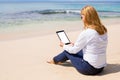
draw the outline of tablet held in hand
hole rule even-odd
[[[60,41],[64,43],[65,45],[70,44],[70,41],[64,30],[59,30],[61,31],[56,31],[57,36],[59,37]]]

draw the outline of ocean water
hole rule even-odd
[[[81,1],[83,2],[12,2],[0,3],[0,29],[7,28],[5,27],[10,27],[16,25],[22,25],[36,22],[47,21],[54,21],[59,20],[57,21],[64,20],[76,20],[80,19],[80,12],[81,8],[87,5],[91,5],[95,7],[98,12],[100,16],[100,18],[119,18],[120,16],[120,1],[114,2],[115,1],[111,2],[87,2]]]

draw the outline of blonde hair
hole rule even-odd
[[[84,25],[85,27],[83,28],[90,28],[94,29],[101,35],[107,32],[107,30],[104,25],[103,26],[100,20],[97,12],[94,7],[87,5],[89,6],[84,6],[86,7],[82,8],[81,13],[81,15],[84,15]]]

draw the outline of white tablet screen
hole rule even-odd
[[[67,44],[71,43],[70,42],[67,36],[64,31],[59,31],[57,32],[58,36],[63,43]]]

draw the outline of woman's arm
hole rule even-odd
[[[63,49],[67,51],[72,54],[75,54],[85,47],[87,43],[87,39],[86,35],[87,37],[86,30],[82,32],[81,33],[78,38],[74,45],[73,44],[67,45],[62,44],[64,43],[60,43],[60,46],[64,48]]]

